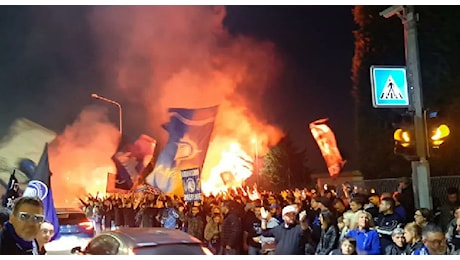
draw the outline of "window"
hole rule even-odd
[[[86,214],[80,213],[58,213],[57,216],[58,216],[59,224],[62,225],[77,225],[82,222],[87,222],[89,221],[85,215]]]

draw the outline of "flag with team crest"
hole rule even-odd
[[[171,108],[168,110],[170,117],[170,121],[164,125],[164,129],[169,133],[169,138],[167,143],[162,151],[159,155],[153,170],[146,178],[146,182],[158,188],[165,193],[172,193],[182,195],[184,194],[184,188],[182,183],[181,170],[196,168],[201,169],[205,159],[219,106],[212,106],[212,107],[192,109],[184,108]]]
[[[114,162],[116,170],[115,179],[115,184],[114,188],[124,190],[131,190],[138,176],[150,162],[152,159],[156,145],[156,140],[149,136],[144,134],[142,134],[135,142],[121,149],[112,157],[112,161]]]

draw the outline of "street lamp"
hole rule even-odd
[[[255,152],[254,167],[254,173],[256,174],[257,180],[257,184],[258,188],[260,184],[259,181],[258,164],[258,144],[257,137],[255,137],[250,141],[254,144],[255,148]]]
[[[93,93],[92,95],[91,93],[91,97],[97,99],[113,104],[117,106],[119,110],[119,128],[120,136],[122,136],[122,109],[121,104],[115,101],[101,96],[97,94]]]

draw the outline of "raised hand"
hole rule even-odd
[[[266,211],[264,207],[261,207],[260,210],[261,217],[264,219],[266,219],[268,215],[268,211]]]
[[[303,211],[299,213],[299,219],[300,221],[304,221],[307,215],[306,211],[304,209]]]

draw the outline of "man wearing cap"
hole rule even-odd
[[[16,200],[11,214],[9,220],[5,224],[3,229],[0,233],[0,255],[38,255],[38,249],[34,240],[39,232],[41,223],[44,221],[44,209],[42,201],[38,198],[34,197],[21,197]]]
[[[282,215],[284,223],[271,229],[267,230],[267,219],[268,212],[263,207],[259,210],[261,211],[262,223],[263,236],[268,236],[275,237],[276,243],[275,254],[280,255],[300,255],[305,254],[305,243],[308,239],[309,234],[308,229],[308,225],[306,219],[306,212],[302,211],[299,215],[299,223],[297,220],[297,215],[298,213],[296,207],[289,205],[282,209]]]

